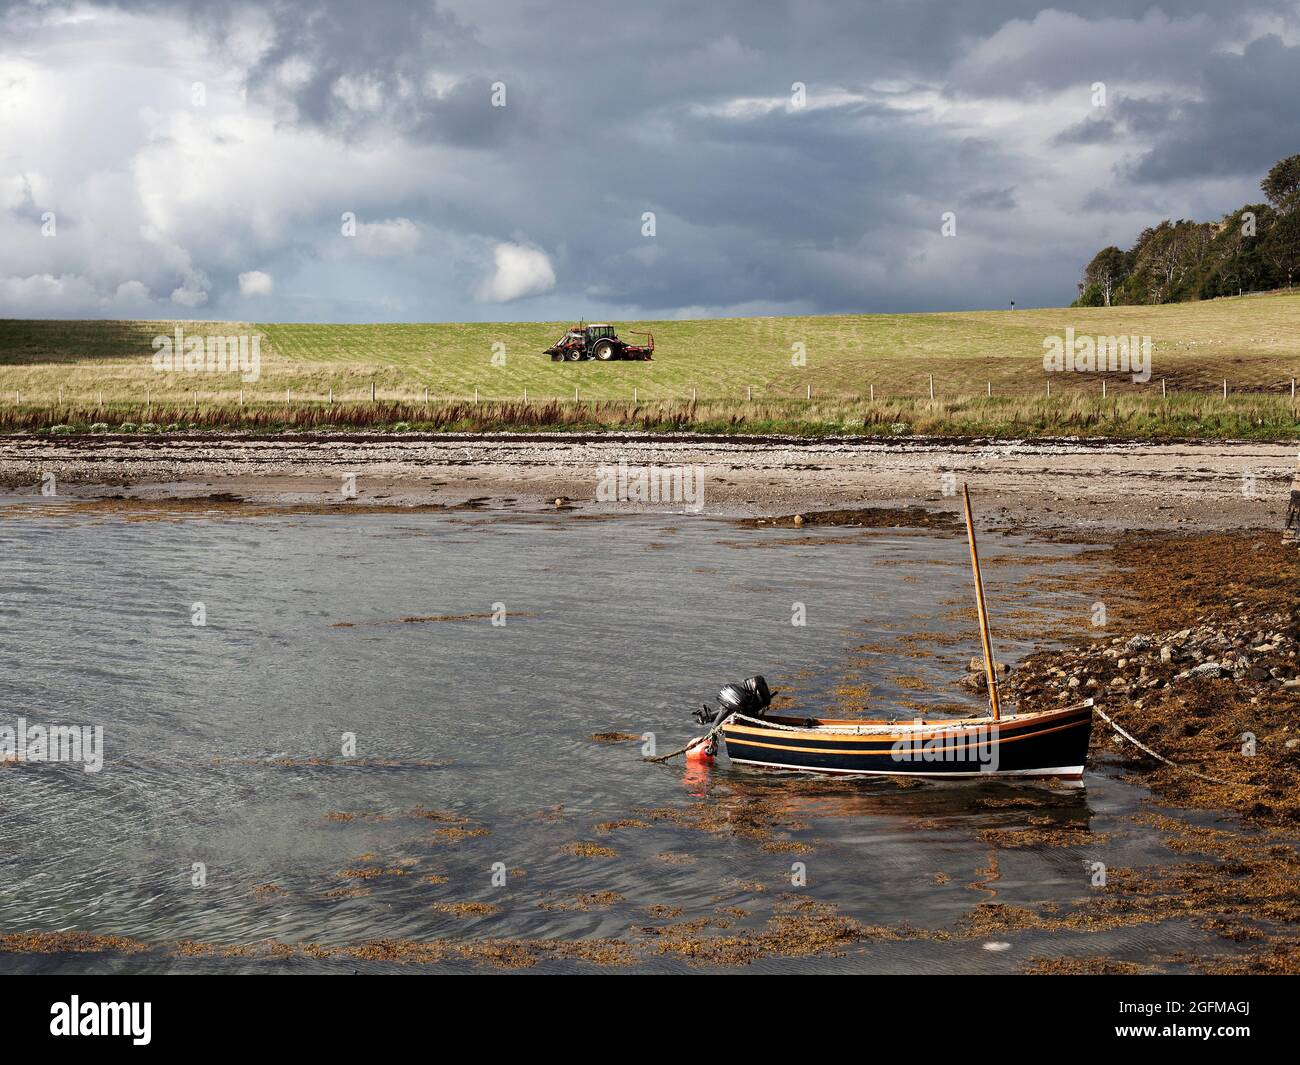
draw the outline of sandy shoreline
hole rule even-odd
[[[493,507],[552,505],[561,496],[582,509],[668,512],[689,509],[681,504],[598,503],[596,488],[600,467],[693,467],[704,477],[704,513],[728,516],[773,514],[843,506],[899,506],[918,503],[955,512],[958,498],[944,490],[968,481],[988,522],[1104,532],[1126,529],[1280,527],[1296,462],[1295,445],[1246,442],[1147,443],[1087,441],[826,440],[596,434],[394,436],[343,434],[335,436],[0,437],[0,490],[10,499],[38,496],[42,476],[53,472],[60,497],[85,498],[108,495],[155,499],[229,493],[253,505],[454,506],[471,499]],[[356,499],[343,498],[344,475],[356,474]]]

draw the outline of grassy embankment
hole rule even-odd
[[[1300,413],[1289,385],[1300,373],[1300,293],[1149,307],[616,323],[622,333],[649,328],[657,338],[656,359],[649,363],[553,363],[539,353],[563,331],[562,323],[317,325],[182,322],[0,321],[0,430],[137,426],[285,429],[410,427],[437,430],[600,428],[753,432],[1148,437],[1293,439],[1300,435]],[[262,363],[258,382],[241,382],[237,374],[159,373],[152,368],[152,338],[179,325],[192,335],[261,333]],[[1042,341],[1072,326],[1078,334],[1152,336],[1152,379],[1135,385],[1123,374],[1045,373]],[[792,365],[796,345],[804,345],[806,366]]]

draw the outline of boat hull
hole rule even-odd
[[[811,727],[801,727],[797,719],[771,719],[779,728],[750,719],[729,722],[721,729],[728,756],[735,763],[768,769],[825,774],[911,776],[949,778],[997,776],[1028,776],[1078,778],[1083,773],[1091,730],[1091,706],[1017,716],[999,721],[900,723],[852,734],[852,722],[814,722]]]

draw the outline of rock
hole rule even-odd
[[[1138,634],[1130,638],[1125,645],[1125,649],[1130,652],[1139,652],[1148,650],[1152,647],[1153,641],[1147,635]]]
[[[1194,667],[1188,671],[1188,676],[1194,678],[1204,678],[1215,679],[1223,677],[1228,671],[1220,663],[1213,661],[1206,661]]]
[[[978,673],[983,674],[985,671],[985,663],[983,657],[972,657],[969,661],[967,670],[971,673]],[[1010,673],[1011,667],[1007,664],[1003,662],[995,662],[995,671],[1000,675],[1005,675]]]
[[[1163,645],[1160,649],[1160,660],[1164,663],[1168,663],[1172,661],[1174,656],[1174,649],[1169,645]]]
[[[1071,676],[1067,682],[1067,687],[1073,689],[1077,689],[1080,685],[1081,682],[1077,676]]]
[[[972,672],[965,675],[958,681],[959,685],[969,690],[982,692],[987,690],[987,679],[984,673],[974,673]]]
[[[1284,745],[1287,749],[1294,749],[1298,746],[1300,746],[1300,739],[1293,738],[1286,741]]]
[[[793,519],[793,524],[796,526],[802,526],[805,522],[804,516],[800,514],[796,514]]]
[[[1282,691],[1295,691],[1300,690],[1300,678],[1293,678],[1288,680],[1284,680],[1281,684]]]

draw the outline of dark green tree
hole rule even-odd
[[[1269,202],[1244,206],[1216,223],[1168,219],[1143,231],[1128,252],[1111,245],[1097,253],[1083,271],[1075,306],[1099,306],[1155,303],[1233,295],[1293,284],[1300,275],[1300,153],[1277,161],[1260,184]]]
[[[1290,210],[1297,202],[1297,194],[1300,190],[1300,153],[1281,160],[1274,165],[1262,181],[1260,187],[1271,204],[1279,211]]]
[[[1300,211],[1292,210],[1278,216],[1260,246],[1265,259],[1285,281],[1287,288],[1291,289],[1293,279],[1300,271]]]
[[[1129,257],[1119,248],[1112,245],[1097,253],[1085,269],[1080,289],[1081,294],[1095,288],[1100,295],[1102,306],[1111,306],[1114,293],[1130,272]]]

